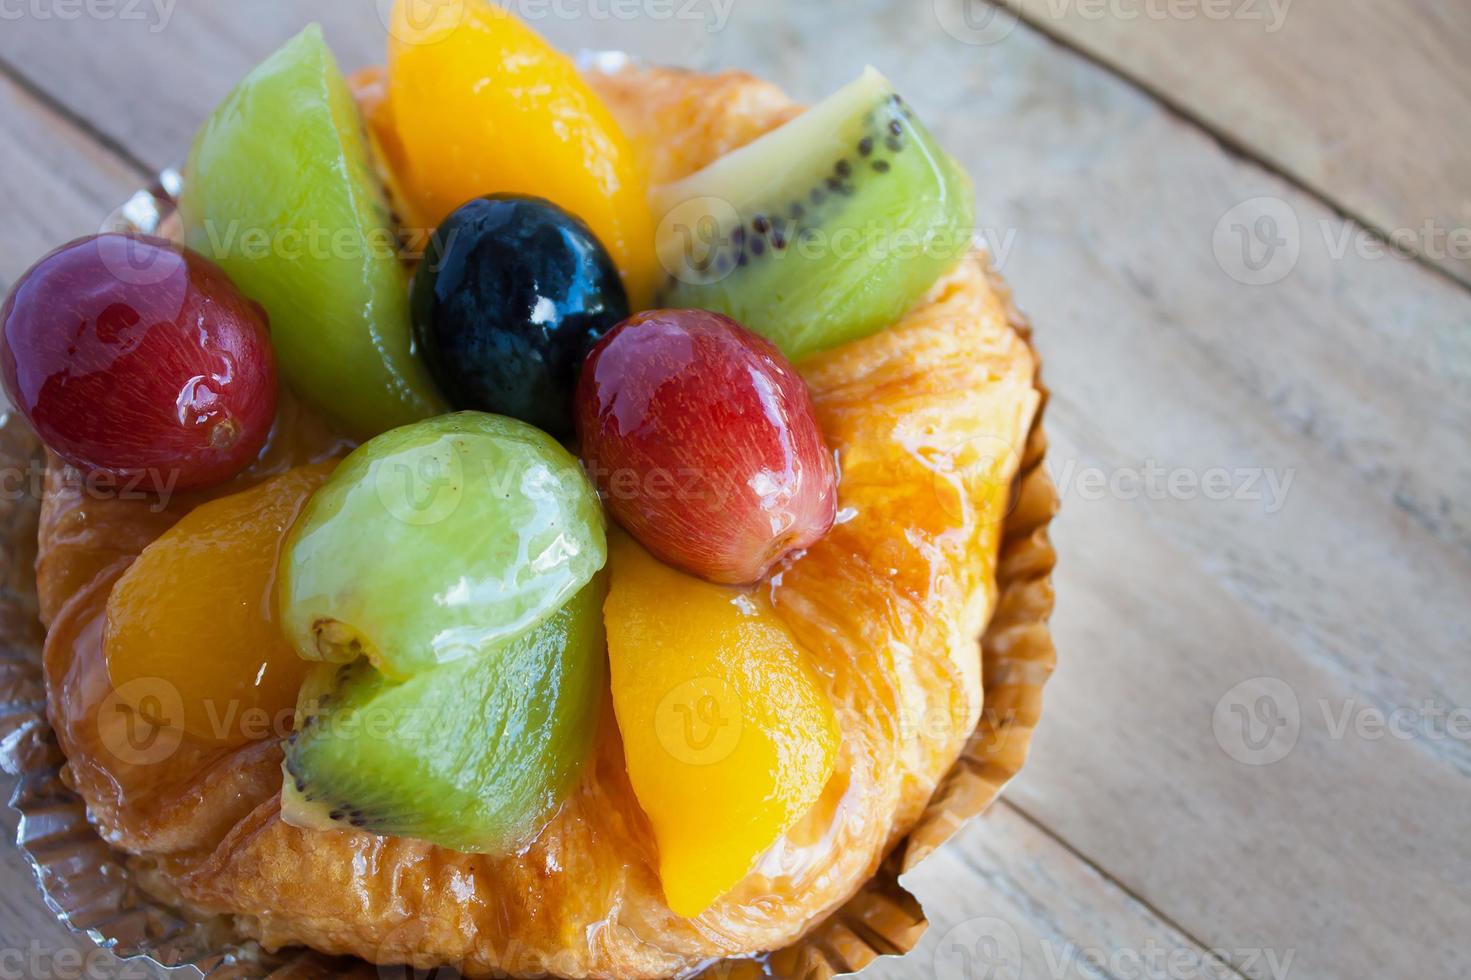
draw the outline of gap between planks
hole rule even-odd
[[[1062,50],[1100,68],[1150,97],[1170,114],[1213,138],[1227,155],[1242,160],[1276,177],[1307,197],[1331,211],[1340,219],[1354,223],[1371,235],[1378,244],[1390,250],[1398,250],[1378,225],[1353,208],[1330,197],[1327,193],[1274,162],[1244,139],[1215,123],[1161,87],[1119,62],[1087,49],[1045,18],[1029,13],[1018,0],[983,0],[986,4],[1011,15]],[[1471,295],[1471,285],[1426,257],[1418,248],[1405,255],[1407,259]]]
[[[4,58],[0,56],[0,74],[78,133],[111,155],[118,162],[137,173],[145,184],[150,182],[157,176],[157,172],[120,142],[100,129],[85,117],[57,98]]]
[[[1250,980],[1237,965],[1218,954],[1226,951],[1214,948],[1169,914],[1139,894],[1112,873],[1089,857],[1063,837],[1020,805],[1002,795],[993,805],[1005,807],[1056,845],[1065,853],[1090,870],[1129,901],[1135,903],[1163,925],[1172,930],[1189,942],[1202,957],[1211,959],[1225,967],[1241,980]],[[971,857],[962,850],[958,853],[961,860],[968,868],[976,870]]]

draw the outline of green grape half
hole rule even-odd
[[[402,679],[445,663],[479,655],[538,626],[590,581],[606,562],[605,522],[600,501],[576,459],[551,437],[524,422],[484,413],[462,411],[391,430],[355,449],[311,498],[286,540],[278,571],[278,597],[282,627],[300,655],[308,659],[348,663],[362,656],[390,679]]]

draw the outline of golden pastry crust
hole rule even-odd
[[[977,259],[967,259],[891,330],[810,358],[803,365],[824,431],[842,466],[842,524],[768,582],[777,608],[812,654],[837,710],[844,743],[834,776],[817,807],[765,855],[748,878],[695,921],[676,918],[663,903],[650,830],[629,788],[613,712],[605,708],[598,750],[577,790],[539,839],[520,855],[490,858],[356,832],[319,833],[287,826],[279,817],[280,750],[268,741],[229,751],[181,744],[164,762],[131,764],[118,757],[118,713],[109,714],[100,637],[106,596],[125,564],[195,501],[184,501],[156,516],[142,502],[86,500],[53,466],[43,513],[38,581],[49,628],[46,655],[50,709],[76,786],[105,840],[145,862],[150,885],[181,904],[234,917],[237,931],[272,948],[296,943],[379,962],[458,966],[465,974],[661,977],[683,974],[710,959],[780,948],[797,938],[855,892],[919,815],[976,726],[983,700],[977,639],[995,604],[995,559],[1012,480],[1038,401],[1033,358]],[[648,170],[660,181],[683,176],[798,112],[778,90],[748,76],[640,70],[594,80],[620,121],[646,153]],[[248,478],[341,450],[312,426],[296,424]]]

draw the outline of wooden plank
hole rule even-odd
[[[1437,0],[1410,0],[1389,4],[1366,0],[1000,0],[1035,26],[1109,64],[1382,233],[1403,236],[1404,245],[1464,282],[1471,282],[1471,128],[1471,63],[1465,48],[1471,33],[1471,5]],[[1005,32],[1004,18],[979,30],[956,18],[948,22],[958,35],[988,42]]]
[[[0,183],[0,214],[5,215],[6,233],[0,237],[0,295],[33,262],[50,249],[80,235],[97,231],[102,218],[143,183],[142,176],[102,149],[10,79],[0,76],[0,131],[6,134],[6,168]]]
[[[950,980],[994,980],[1174,977],[1229,978],[1241,976],[1222,959],[1133,899],[1117,885],[1071,854],[1019,812],[1002,801],[906,878],[906,883],[924,903],[931,925],[918,947],[905,959],[876,961],[862,976],[876,980],[943,978]],[[1262,975],[1285,980],[1296,956],[1291,950],[1236,949],[1233,955],[1269,967]]]
[[[1464,435],[1471,412],[1471,306],[1464,292],[1409,262],[1336,249],[1345,226],[1303,193],[1235,157],[1112,75],[1018,27],[1001,44],[968,46],[904,9],[868,1],[839,19],[822,10],[754,1],[733,10],[718,60],[759,70],[811,98],[849,77],[865,57],[885,69],[976,175],[983,225],[1035,321],[1053,389],[1054,468],[1065,487],[1057,628],[1061,659],[1035,757],[1009,797],[1129,891],[1207,946],[1295,954],[1293,977],[1450,976],[1467,972],[1456,931],[1468,919],[1467,744],[1465,738],[1373,736],[1374,715],[1435,698],[1446,708],[1471,703],[1464,649],[1471,550]],[[144,158],[167,137],[181,148],[215,85],[179,72],[185,42],[222,54],[256,29],[205,3],[215,18],[212,42],[204,18],[130,50],[146,86],[204,103],[185,121],[144,100],[126,122],[116,93],[66,89],[67,106]],[[996,820],[967,832],[948,853],[941,912],[989,918],[984,853]],[[1232,252],[1234,230],[1265,216],[1296,226],[1296,264],[1268,286]],[[1298,732],[1292,751],[1271,765],[1236,732],[1234,706],[1275,708],[1287,719],[1295,701]],[[1061,860],[1037,863],[1034,892],[1056,899],[1087,892]],[[66,35],[72,59],[105,61],[101,30]],[[286,29],[291,16],[259,3],[248,17]],[[1245,976],[1271,976],[1268,963],[1227,952]],[[1224,470],[1229,499],[1214,500],[1198,483]],[[1239,683],[1266,675],[1288,687],[1261,684],[1233,693]]]

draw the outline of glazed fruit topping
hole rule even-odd
[[[630,312],[615,264],[584,223],[547,200],[509,195],[495,195],[470,201],[451,214],[431,238],[429,249],[413,280],[412,306],[417,342],[439,386],[455,408],[488,411],[515,417],[564,438],[572,432],[571,401],[576,371],[593,343]]]
[[[764,595],[703,582],[656,561],[626,535],[615,531],[610,542],[611,588],[605,608],[612,693],[632,786],[654,829],[665,897],[675,914],[694,918],[739,882],[768,848],[816,803],[833,771],[840,741],[833,708],[810,659]]]
[[[664,305],[696,307],[725,313],[773,342],[795,361],[813,352],[865,336],[891,324],[969,250],[973,224],[972,190],[968,176],[940,147],[884,77],[871,67],[852,83],[784,125],[717,160],[696,174],[657,190],[658,254],[669,277],[660,302]]]
[[[588,756],[606,686],[602,605],[605,589],[599,575],[537,627],[476,657],[457,660],[396,683],[360,660],[352,664],[318,666],[300,693],[297,730],[287,745],[281,811],[286,822],[319,829],[352,827],[384,835],[416,838],[465,852],[511,852],[534,837],[576,783]]]
[[[659,310],[638,314],[618,325],[595,347],[584,365],[577,391],[577,420],[584,462],[614,517],[659,559],[717,583],[750,583],[760,578],[788,552],[810,546],[831,529],[837,506],[835,462],[824,441],[805,382],[771,344],[722,315],[696,310]]]
[[[142,711],[149,696],[181,708],[183,730],[205,743],[233,744],[282,734],[288,729],[298,690],[309,667],[285,641],[276,618],[274,584],[281,543],[307,498],[328,478],[334,463],[298,467],[243,492],[213,500],[197,507],[141,552],[115,586],[108,600],[104,647],[110,679],[121,696],[140,692],[135,708]]]
[[[318,26],[311,25],[244,78],[199,130],[191,151],[179,207],[189,245],[219,263],[241,288],[271,314],[274,343],[284,377],[295,390],[359,440],[443,411],[443,405],[425,368],[413,352],[407,293],[408,274],[400,260],[390,207],[373,165],[362,118]]]
[[[570,59],[547,43],[500,4],[487,2],[433,3],[398,0],[389,25],[388,106],[396,132],[392,156],[398,167],[396,179],[415,211],[412,220],[432,228],[463,203],[479,195],[497,192],[545,196],[586,222],[612,256],[635,308],[646,304],[654,282],[653,225],[641,169],[630,144],[603,103],[582,78]]]
[[[606,560],[603,510],[575,458],[547,434],[515,419],[463,411],[392,430],[355,449],[310,501],[287,541],[279,574],[282,625],[301,657],[344,663],[365,655],[380,672],[401,680],[443,663],[479,656],[541,624],[588,583]]]
[[[140,484],[161,493],[215,484],[228,479],[254,459],[268,435],[276,409],[277,377],[265,315],[212,263],[165,240],[134,235],[108,234],[76,240],[47,255],[19,279],[0,312],[4,338],[0,364],[7,394],[53,451],[81,470],[143,480]]]

